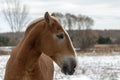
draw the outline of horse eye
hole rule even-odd
[[[56,35],[58,39],[63,39],[64,37],[63,33],[61,34]]]

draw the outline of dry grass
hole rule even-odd
[[[103,52],[104,53],[100,52],[102,53],[90,52],[77,52],[78,56],[109,56],[113,55],[111,56],[120,55],[120,52],[107,53]]]
[[[0,50],[0,55],[8,55],[10,53],[7,51]]]
[[[82,51],[82,50],[77,52],[79,56],[80,55],[81,55],[85,56],[83,55],[92,56],[107,55],[120,55],[120,46],[118,45],[96,45],[92,48],[90,48],[84,51]]]

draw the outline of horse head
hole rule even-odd
[[[46,27],[46,32],[45,30],[44,34],[41,39],[41,49],[44,53],[50,57],[60,66],[63,73],[71,75],[74,73],[76,65],[76,54],[70,39],[67,33],[63,28],[56,18],[55,17],[54,13],[53,15],[52,13],[51,17],[47,11],[44,16],[44,20],[45,24],[44,24],[45,26],[43,27]]]
[[[65,74],[73,75],[72,74],[74,73],[76,65],[76,54],[70,39],[67,33],[63,28],[59,22],[56,18],[54,14],[50,15],[49,14],[47,11],[44,15],[44,17],[40,22],[39,20],[37,25],[36,23],[36,26],[40,27],[35,29],[37,30],[33,32],[35,32],[39,31],[39,36],[37,36],[37,48],[40,48],[37,50],[39,50],[50,57],[51,59],[52,57],[52,60],[56,62],[61,69],[61,71]],[[38,29],[41,27],[41,30]],[[33,37],[32,35],[31,37]]]

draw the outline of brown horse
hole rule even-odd
[[[31,23],[27,29],[23,38],[12,52],[10,57],[6,66],[6,70],[4,80],[53,80],[53,75],[54,69],[52,60],[56,62],[59,66],[64,74],[68,74],[71,75],[74,73],[76,65],[76,56],[75,51],[68,35],[66,31],[65,31],[57,20],[53,15],[50,16],[48,12],[46,12],[43,18],[37,20]]]

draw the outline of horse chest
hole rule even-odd
[[[47,69],[47,67],[43,65],[39,65],[41,66],[36,66],[33,70],[29,71],[25,71],[25,76],[24,74],[23,80],[49,80],[47,76],[49,75]]]
[[[22,80],[48,80],[47,77],[44,76],[40,73],[26,73]],[[44,75],[45,75],[45,74],[44,73]]]

